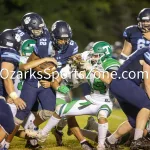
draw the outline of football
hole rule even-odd
[[[45,62],[43,63],[38,66],[40,70],[44,70],[42,71],[46,70],[46,72],[50,74],[56,70],[57,66],[52,62]]]

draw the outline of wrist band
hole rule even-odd
[[[10,98],[14,99],[18,98],[18,96],[16,92],[11,92],[9,95]]]

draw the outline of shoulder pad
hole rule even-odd
[[[72,40],[71,40],[69,44],[69,48],[71,49],[73,55],[77,53],[78,51],[78,46],[76,42]]]

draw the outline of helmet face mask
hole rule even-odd
[[[150,8],[145,8],[141,10],[137,18],[138,24],[139,29],[143,32],[146,33],[144,32],[149,32],[150,30]]]
[[[31,31],[35,38],[36,37],[40,37],[43,33],[43,28],[38,28],[40,29],[32,29]]]
[[[92,62],[98,63],[96,64],[101,64],[104,60],[112,56],[112,52],[111,45],[108,43],[103,41],[99,41],[99,42],[94,43],[92,49],[93,51],[91,55],[92,55],[91,58],[91,60],[95,60]]]
[[[52,43],[56,51],[60,51],[61,52],[67,49],[69,45],[70,41],[72,37],[72,31],[70,26],[64,21],[60,21],[62,20],[58,21],[57,21],[53,24],[51,29]]]

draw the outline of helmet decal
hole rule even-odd
[[[26,17],[24,20],[25,25],[26,24],[30,24],[28,23],[32,20],[31,19],[30,17]]]

